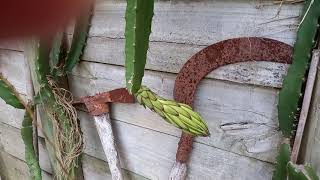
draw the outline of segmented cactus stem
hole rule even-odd
[[[287,166],[288,176],[288,180],[319,180],[319,178],[316,173],[311,167],[312,166],[306,165],[297,165],[291,162],[289,162]]]
[[[294,125],[298,118],[297,114],[299,102],[302,96],[302,87],[305,80],[306,73],[308,69],[312,49],[315,43],[315,37],[319,26],[318,24],[318,20],[320,16],[320,0],[307,0],[305,4],[304,12],[303,17],[299,26],[297,37],[294,47],[293,61],[283,82],[282,88],[279,94],[278,113],[279,123],[280,129],[285,137],[291,138],[294,129]]]
[[[41,180],[41,171],[36,153],[35,153],[33,145],[33,131],[32,122],[34,118],[32,109],[25,103],[20,95],[10,83],[9,81],[5,79],[1,73],[0,74],[0,97],[8,104],[16,108],[21,109],[26,109],[24,119],[22,123],[21,135],[25,145],[25,157],[30,173],[32,179],[37,180]]]
[[[209,136],[209,132],[208,128],[206,124],[202,118],[197,112],[193,111],[191,107],[187,105],[182,103],[178,103],[172,100],[168,100],[160,97],[153,92],[149,88],[142,86],[136,94],[135,94],[138,102],[145,107],[147,107],[151,110],[155,112],[159,115],[165,120],[169,123],[173,125],[194,136]]]
[[[77,19],[74,31],[71,47],[66,59],[64,67],[64,71],[67,73],[71,72],[72,70],[79,61],[85,47],[90,27],[91,20],[93,11],[93,7],[90,7],[80,15]]]
[[[80,160],[79,156],[82,151],[82,140],[81,133],[78,132],[78,123],[74,122],[76,112],[75,114],[70,104],[62,104],[68,100],[63,99],[66,97],[59,97],[59,87],[53,87],[52,81],[49,82],[50,72],[49,60],[50,46],[51,42],[40,40],[37,48],[36,57],[34,61],[35,72],[39,86],[37,98],[41,112],[41,120],[46,138],[46,141],[50,159],[52,165],[54,170],[54,175],[59,179],[72,179],[77,178],[80,165],[79,166]]]
[[[28,112],[26,112],[24,116],[24,119],[22,123],[21,134],[23,140],[25,145],[25,159],[28,166],[31,178],[31,179],[36,180],[40,180],[42,179],[41,174],[41,169],[39,163],[38,158],[35,152],[33,145],[33,134],[32,119]]]
[[[140,88],[143,76],[144,76],[144,70],[146,62],[148,46],[149,46],[149,36],[151,32],[151,26],[153,14],[154,4],[154,0],[127,0],[127,5],[125,19],[126,19],[125,38],[125,49],[126,59],[125,63],[126,73],[126,86],[128,90],[131,94],[135,94]]]
[[[282,144],[281,143],[278,155],[276,159],[276,163],[275,170],[274,169],[272,180],[283,180],[287,179],[287,165],[290,160],[291,150],[290,145],[286,143]]]

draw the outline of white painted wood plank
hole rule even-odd
[[[112,128],[109,113],[107,114],[103,114],[99,116],[93,116],[94,120],[97,131],[99,135],[100,140],[108,162],[108,164],[112,177],[113,180],[122,180],[124,179],[121,168],[120,164],[119,155]]]
[[[19,159],[23,161],[25,161],[25,147],[22,138],[21,139],[20,129],[16,129],[15,127],[10,126],[3,123],[0,123],[0,135],[1,133],[0,140],[0,149]],[[52,170],[50,165],[49,158],[46,152],[44,142],[40,141],[39,143],[39,147],[40,167],[47,172],[52,173]]]
[[[277,90],[250,86],[244,86],[219,81],[205,80],[200,84],[195,100],[195,108],[203,117],[207,122],[211,133],[211,137],[205,138],[197,138],[196,141],[239,154],[252,157],[266,161],[274,162],[281,135],[278,130],[277,111]],[[98,92],[106,91],[125,86],[124,79],[124,69],[121,67],[83,62],[75,70],[69,80],[71,91],[78,97],[88,95],[92,95]],[[149,110],[144,109],[141,105],[135,104],[112,104],[111,118],[146,128],[166,133],[180,138],[181,131],[163,121],[159,116]],[[160,95],[167,98],[172,98],[172,93],[174,84],[175,76],[170,74],[161,73],[146,71],[143,83]]]
[[[108,169],[108,164],[104,161],[88,155],[84,154],[83,153],[82,160],[82,164],[84,176],[85,179],[90,180],[90,179],[95,180],[112,180],[111,174],[109,168]],[[147,179],[139,175],[133,173],[126,170],[124,170],[124,178],[127,180],[145,180]]]
[[[26,68],[24,62],[24,54],[21,52],[14,51],[8,50],[0,50],[0,72],[3,74],[22,96],[24,98],[26,98],[26,94],[27,88],[26,84],[25,71]],[[21,123],[23,119],[24,114],[24,110],[19,110],[5,104],[5,103],[1,98],[0,101],[0,122],[2,122],[18,128],[21,128]]]
[[[247,1],[243,0],[237,1],[228,1],[220,0],[208,1],[203,0],[191,2],[178,1],[170,2],[157,1],[155,4],[155,9],[150,40],[156,41],[182,43],[202,45],[208,45],[225,39],[243,36],[253,36],[274,38],[293,45],[295,38],[295,30],[293,30],[299,21],[299,14],[303,4],[287,5],[283,5],[281,9],[280,14],[276,17],[279,5],[273,4],[273,1]],[[105,0],[98,3],[96,7],[96,11],[92,23],[93,25],[90,30],[90,36],[100,36],[114,38],[124,38],[125,23],[124,14],[126,5],[125,1],[117,1]]]
[[[17,91],[23,94],[26,94],[26,90],[25,73],[25,68],[27,68],[24,63],[24,56],[23,52],[20,52],[8,50],[1,50],[0,48],[0,72],[13,84]]]
[[[273,38],[292,45],[295,39],[295,25],[300,21],[298,17],[302,6],[301,4],[289,5],[283,5],[280,12],[279,16],[275,17],[277,13],[279,6],[269,1],[250,1],[228,1],[216,0],[214,1],[201,1],[184,3],[183,1],[157,2],[155,6],[155,14],[152,29],[150,48],[148,52],[148,59],[146,68],[152,70],[175,73],[179,72],[184,63],[194,54],[204,47],[222,40],[244,36],[253,36]],[[98,3],[90,32],[90,36],[83,59],[89,61],[101,62],[111,64],[120,65],[124,65],[124,31],[125,27],[124,16],[126,2],[122,1],[112,1],[106,0]],[[224,67],[208,76],[210,78],[274,87],[280,87],[283,76],[287,70],[287,66],[274,63],[250,63],[246,64]]]
[[[19,130],[13,127],[0,123],[0,151],[4,151],[14,157],[17,158],[24,163],[24,147],[23,142],[20,136]],[[84,155],[82,162],[85,179],[92,179],[96,180],[101,179],[109,179],[111,180],[111,176],[109,168],[107,163],[101,160],[91,157]],[[46,146],[43,138],[39,138],[39,148],[40,164],[41,168],[48,172],[52,173],[52,168],[51,170],[48,154],[47,156]],[[124,172],[124,176],[126,180],[128,179],[132,180],[134,179],[139,180],[146,179],[143,177],[133,173],[126,170]],[[10,164],[6,164],[6,167],[12,169],[16,166]]]
[[[28,179],[29,175],[27,164],[21,160],[14,157],[7,153],[0,150],[0,180],[1,178],[4,180],[21,180]],[[52,175],[44,171],[42,171],[42,180],[53,180]]]
[[[276,87],[281,87],[283,78],[287,71],[288,65],[279,63],[263,62],[250,62],[246,63],[243,63],[225,66],[209,74],[206,78],[210,78],[257,85]],[[148,52],[146,68],[147,69],[158,71],[174,73],[178,73],[187,60],[193,55],[207,46],[204,46],[158,42],[151,42]],[[83,60],[94,62],[99,62],[124,66],[124,39],[114,39],[97,37],[93,37],[88,40],[83,57]]]
[[[178,161],[174,162],[174,163],[170,173],[169,178],[171,180],[185,180],[187,173],[187,163],[182,163]]]
[[[320,149],[320,140],[319,135],[318,137],[314,137],[314,141],[312,147],[313,148],[311,156],[310,161],[307,162],[310,163],[313,168],[314,168],[318,175],[320,175],[320,155],[319,157]]]
[[[170,170],[173,162],[175,159],[175,151],[179,138],[175,137],[155,131],[143,128],[119,121],[114,121],[114,129],[117,142],[119,146],[121,160],[121,164],[124,168],[144,176],[151,179],[159,179],[161,180],[168,179]],[[263,162],[255,159],[242,156],[212,147],[199,143],[194,143],[194,149],[190,161],[189,173],[187,179],[197,179],[208,180],[212,178],[230,180],[236,179],[241,180],[258,180],[271,179],[272,173],[273,165],[269,163]],[[91,117],[85,113],[80,113],[81,126],[85,137],[85,153],[106,161],[100,141]]]
[[[25,40],[19,39],[10,39],[8,40],[0,40],[0,49],[12,50],[17,51],[22,51],[20,52],[24,51],[23,41]]]

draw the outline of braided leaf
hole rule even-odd
[[[31,179],[36,180],[40,180],[42,179],[41,175],[41,171],[38,159],[36,154],[34,150],[33,143],[33,135],[32,120],[29,114],[26,112],[24,116],[24,119],[22,123],[21,135],[25,145],[25,159],[29,168],[30,176],[31,174]]]
[[[154,0],[127,0],[127,5],[125,19],[126,19],[125,38],[126,39],[125,46],[126,62],[125,60],[126,74],[126,87],[130,93],[135,94],[140,88],[142,79],[144,75],[144,69],[146,62],[147,52],[149,44],[149,36],[151,32],[151,26],[153,14],[154,4]]]
[[[90,22],[92,14],[91,10],[93,9],[89,8],[88,9],[88,10],[83,12],[77,19],[76,21],[71,47],[66,59],[64,69],[67,73],[72,71],[72,70],[79,61],[84,49],[88,35],[88,33],[90,26]]]
[[[285,180],[287,177],[287,165],[290,160],[291,150],[290,145],[285,143],[286,144],[281,144],[280,148],[279,153],[276,159],[276,163],[275,170],[274,169],[272,180]]]
[[[206,124],[202,118],[197,112],[193,111],[191,107],[187,105],[182,103],[178,103],[172,100],[168,100],[160,97],[153,92],[149,88],[142,86],[140,90],[136,93],[136,97],[139,103],[145,107],[146,107],[160,115],[163,119],[186,132],[194,136],[209,136],[209,132],[208,128]]]
[[[294,122],[297,117],[296,117],[299,99],[301,98],[301,94],[303,82],[307,71],[312,49],[314,46],[314,40],[316,35],[319,16],[320,16],[320,0],[306,0],[305,6],[302,20],[298,30],[296,44],[295,42],[294,48],[293,61],[284,80],[282,89],[279,94],[278,112],[279,122],[280,129],[285,137],[291,137],[294,126]]]
[[[8,104],[16,108],[20,109],[24,109],[24,108],[23,104],[22,104],[17,96],[18,94],[14,87],[10,84],[8,80],[4,78],[2,74],[0,72],[0,98],[1,98]]]

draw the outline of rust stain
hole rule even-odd
[[[254,61],[265,61],[283,63],[291,63],[293,50],[291,46],[281,42],[267,38],[249,37],[244,37],[242,38],[236,38],[223,41],[216,43],[205,48],[197,53],[188,60],[182,68],[176,78],[173,92],[175,100],[189,105],[193,108],[194,96],[199,82],[210,72],[222,66],[241,62]],[[188,161],[192,148],[193,137],[187,133],[182,133],[178,146],[176,157],[176,160],[184,163]]]
[[[85,104],[86,108],[91,115],[96,116],[109,112],[108,102],[109,103],[135,103],[134,96],[130,94],[129,93],[125,88],[120,88],[118,89],[112,90],[107,92],[99,93],[93,96],[86,96],[81,98],[73,103],[73,105],[80,106],[82,105],[80,104]]]

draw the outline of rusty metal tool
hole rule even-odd
[[[111,121],[109,115],[109,108],[108,103],[134,103],[134,96],[130,95],[125,88],[116,89],[111,91],[106,92],[97,94],[93,96],[89,96],[83,97],[79,100],[74,102],[74,106],[80,106],[84,104],[86,109],[89,113],[89,114],[93,116],[98,133],[106,156],[111,174],[113,180],[123,180],[123,177],[120,164],[119,155],[117,151],[116,145],[113,134],[112,130]]]
[[[283,63],[291,63],[292,47],[282,42],[266,38],[249,37],[230,39],[216,43],[205,48],[194,55],[187,61],[180,71],[176,78],[174,88],[174,99],[178,102],[184,103],[193,107],[194,97],[199,82],[210,72],[222,66],[241,62],[254,61],[265,61]],[[193,136],[185,133],[182,133],[178,146],[176,156],[176,160],[171,171],[169,179],[174,180],[184,180],[187,174],[187,162],[192,150]]]

